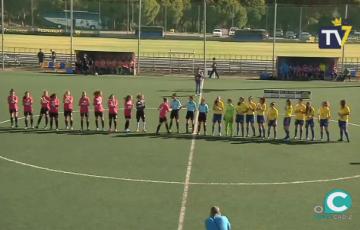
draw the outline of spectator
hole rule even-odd
[[[200,68],[197,68],[197,71],[195,75],[196,91],[195,89],[196,95],[200,95],[201,91],[201,83],[204,77],[203,71],[200,70]]]
[[[39,49],[39,51],[37,55],[38,59],[39,66],[42,67],[44,62],[44,56],[45,56],[43,52],[42,53],[42,49]]]
[[[215,206],[211,208],[210,213],[210,217],[205,220],[205,226],[206,230],[231,230],[231,225],[227,217],[221,215],[220,208],[216,206]]]
[[[51,50],[51,54],[50,59],[51,57],[51,62],[52,62],[55,69],[56,64],[56,52],[53,50]]]
[[[219,80],[219,75],[217,71],[217,65],[215,57],[214,56],[212,66],[212,70],[209,76],[210,79],[214,73]]]

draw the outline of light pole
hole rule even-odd
[[[137,73],[140,73],[140,49],[141,33],[141,20],[142,4],[142,0],[139,0],[139,7],[138,24],[138,39],[137,56]]]
[[[73,60],[73,39],[74,25],[73,8],[73,0],[71,0],[70,11],[70,18],[71,22],[70,33],[70,51],[71,63]]]
[[[31,21],[32,31],[34,31],[34,2],[33,1],[35,0],[31,0]]]
[[[206,69],[206,40],[207,42],[206,37],[206,32],[207,28],[206,30],[207,18],[207,9],[206,9],[207,7],[206,0],[204,0],[203,3],[204,7],[203,24],[203,33],[204,37],[203,44],[203,51],[204,55],[203,59],[204,58],[203,62],[204,66],[204,76],[207,76]]]
[[[344,64],[345,48],[345,42],[342,46],[342,66],[341,70],[344,74]],[[349,19],[348,18],[348,4],[346,4],[345,9],[345,20]]]
[[[2,38],[2,70],[6,69],[5,68],[5,62],[4,45],[4,29],[5,31],[4,24],[4,0],[1,0],[1,22]]]
[[[273,52],[272,56],[273,54],[272,60],[273,64],[272,62],[272,75],[274,78],[275,74],[275,61],[276,63],[275,54],[275,50],[276,38],[276,34],[277,18],[277,0],[275,0],[274,11],[274,20],[273,37]]]

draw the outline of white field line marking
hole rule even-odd
[[[199,112],[200,111],[196,110],[194,128],[193,133],[188,160],[187,167],[184,184],[184,188],[182,198],[181,205],[178,222],[178,230],[183,230],[187,203],[189,190],[190,186],[190,182],[192,167],[193,160],[194,156],[195,148],[196,137],[198,129],[198,120]],[[200,93],[199,95],[198,106],[201,102],[202,94],[204,83],[204,78],[201,83]]]
[[[49,168],[26,163],[0,156],[0,159],[20,165],[28,167],[55,173],[65,174],[78,176],[95,178],[102,179],[106,179],[124,181],[137,182],[150,183],[171,184],[183,184],[183,182],[169,181],[156,180],[140,179],[123,178],[119,177],[107,176],[98,175],[83,173],[66,171],[62,170]]]
[[[99,179],[112,180],[134,182],[150,183],[167,184],[171,184],[184,185],[184,182],[176,181],[153,180],[147,179],[143,179],[125,178],[110,176],[105,176],[93,174],[84,173],[67,171],[58,169],[54,169],[46,167],[40,166],[35,165],[8,158],[0,155],[0,159],[5,161],[26,167],[33,168],[39,170],[61,174],[85,177]],[[322,183],[338,181],[342,181],[356,179],[360,178],[360,175],[356,175],[352,176],[349,176],[337,178],[327,179],[323,179],[300,181],[295,181],[273,182],[189,182],[189,185],[206,186],[261,186],[284,185],[294,185],[301,184],[318,183]]]

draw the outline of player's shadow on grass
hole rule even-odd
[[[112,137],[124,138],[128,138],[145,137],[156,139],[174,139],[191,140],[195,138],[197,140],[202,140],[212,142],[227,142],[231,144],[246,144],[263,143],[267,143],[277,145],[305,145],[324,144],[337,143],[335,142],[313,141],[307,141],[295,140],[287,141],[280,139],[271,139],[249,138],[228,137],[224,136],[221,137],[217,136],[207,136],[199,135],[195,136],[188,134],[165,134],[156,135],[153,133],[128,133],[126,134],[120,134]]]
[[[240,141],[230,143],[233,144],[242,144],[261,143],[267,143],[277,145],[308,145],[323,144],[327,144],[336,143],[338,142],[332,141],[328,142],[317,140],[313,141],[297,140],[292,140],[288,141],[281,139],[264,139],[254,138],[251,138],[247,139],[240,139]]]
[[[79,136],[86,135],[109,135],[109,132],[105,131],[94,131],[96,130],[90,131],[82,131],[84,132],[77,130],[61,130],[55,131],[57,130],[41,129],[27,129],[27,130],[19,128],[14,128],[16,129],[10,128],[0,128],[0,134],[4,134],[2,133],[9,134],[13,133],[32,134],[41,134],[39,135],[50,134],[69,135],[81,135]]]
[[[69,135],[79,136],[96,135],[108,135],[112,137],[121,138],[136,138],[145,137],[155,139],[168,139],[191,140],[193,139],[198,140],[202,140],[212,142],[225,142],[236,145],[239,144],[267,143],[277,145],[304,145],[325,144],[338,143],[334,141],[329,142],[319,141],[310,141],[294,140],[286,141],[282,139],[274,139],[248,138],[244,138],[221,136],[223,137],[215,136],[211,136],[184,134],[171,134],[161,133],[159,136],[154,133],[128,133],[122,132],[114,133],[106,131],[98,131],[92,130],[88,131],[70,130],[60,130],[58,131],[54,130],[34,129],[30,129],[26,130],[19,128],[14,129],[10,128],[0,128],[0,134],[22,133],[23,134],[37,134],[44,135],[48,134]],[[350,163],[353,164],[360,164],[360,163]]]

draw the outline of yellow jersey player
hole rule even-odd
[[[289,140],[290,138],[290,129],[291,119],[293,111],[293,107],[290,99],[287,99],[286,101],[285,112],[285,116],[283,122],[284,132],[285,130],[286,135],[284,139],[285,140]]]
[[[307,106],[303,103],[303,99],[299,99],[298,104],[295,105],[294,114],[295,112],[295,132],[294,139],[297,139],[298,128],[299,128],[300,134],[300,141],[302,138],[303,128],[305,119],[306,107]]]
[[[315,138],[314,127],[314,122],[315,110],[313,106],[312,107],[311,102],[307,102],[306,105],[305,117],[306,121],[305,123],[306,133],[306,140],[309,140],[309,127],[311,130],[312,137],[311,139],[313,142]]]
[[[255,130],[254,121],[255,113],[257,105],[256,104],[253,100],[253,97],[250,96],[248,99],[248,105],[247,103],[248,110],[246,116],[246,127],[247,137],[249,137],[249,126],[251,125],[252,130],[253,134],[253,137],[255,137]]]
[[[319,114],[320,132],[320,139],[322,140],[323,138],[324,128],[326,133],[328,143],[330,140],[330,136],[328,128],[329,124],[329,121],[331,117],[330,105],[329,104],[327,101],[323,101],[325,102],[322,102],[322,105],[319,110]]]
[[[262,137],[265,138],[265,128],[264,124],[265,120],[265,114],[267,107],[265,102],[265,98],[263,97],[261,97],[259,101],[259,102],[256,107],[257,121],[258,125],[259,135],[258,137]]]
[[[279,114],[278,110],[275,106],[275,104],[273,101],[270,105],[270,107],[267,113],[268,128],[268,132],[267,136],[269,140],[271,129],[272,128],[273,128],[274,138],[275,140],[277,137],[277,120],[279,116]]]
[[[340,103],[340,111],[338,112],[339,118],[338,122],[340,130],[340,139],[337,141],[343,141],[343,135],[345,134],[346,137],[348,142],[350,142],[347,128],[350,114],[350,108],[347,104],[345,100],[341,100]]]
[[[236,107],[236,116],[235,120],[237,125],[237,136],[239,136],[240,127],[241,125],[241,136],[244,137],[244,128],[245,114],[247,113],[248,109],[248,107],[246,103],[245,104],[245,99],[242,97],[240,97],[239,101]]]
[[[214,102],[213,109],[213,117],[212,134],[214,137],[215,133],[215,124],[218,123],[218,135],[221,136],[221,126],[222,118],[225,108],[223,101],[222,101],[220,96],[218,96]]]

